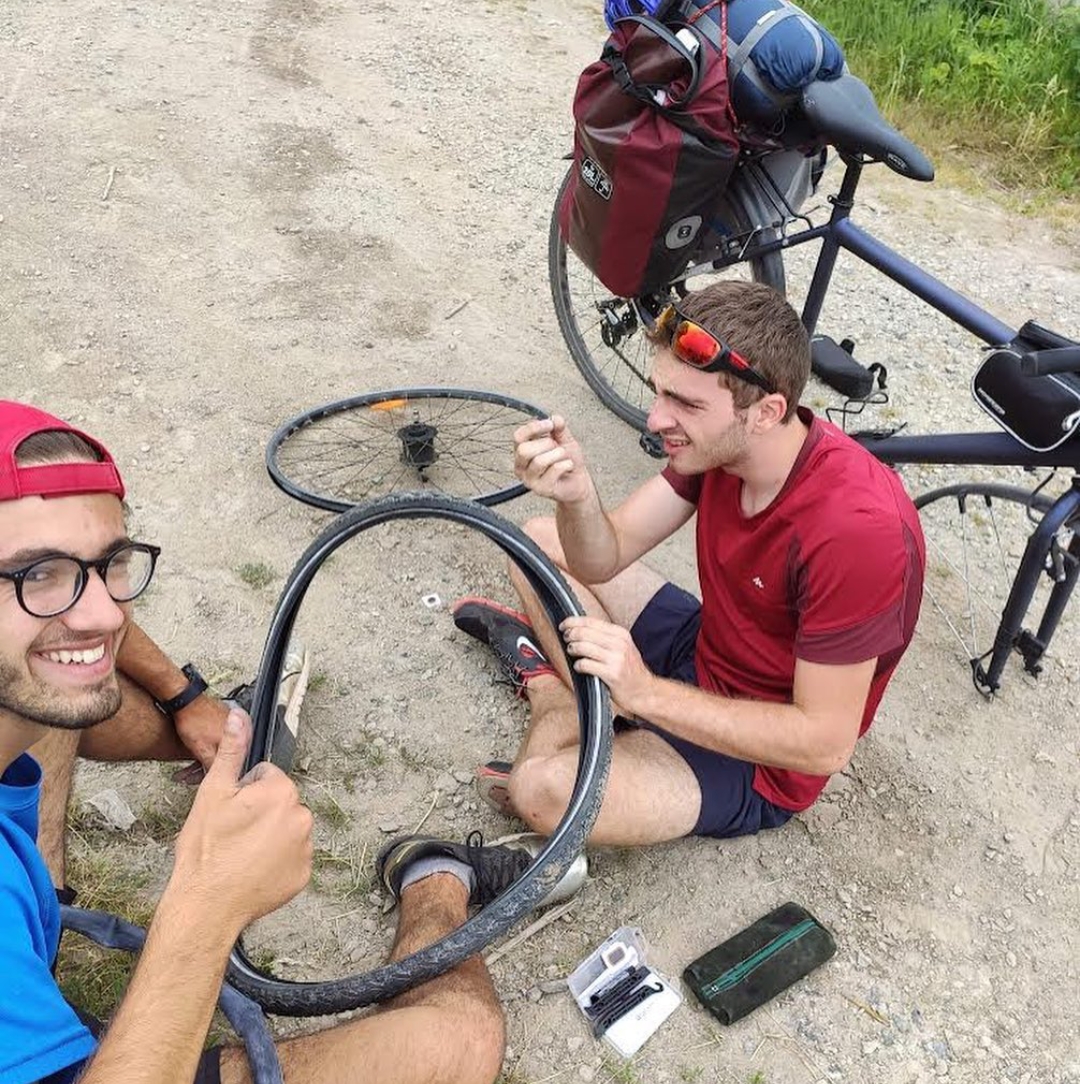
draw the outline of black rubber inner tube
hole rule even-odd
[[[268,1012],[293,1016],[327,1015],[383,1001],[439,975],[485,947],[538,904],[557,883],[582,849],[599,810],[611,754],[611,708],[607,689],[597,678],[574,674],[581,733],[580,756],[574,788],[565,815],[529,869],[506,892],[443,939],[410,956],[368,972],[325,981],[294,982],[281,979],[255,966],[238,943],[230,959],[226,978],[237,989],[260,1004]],[[479,531],[497,544],[525,573],[553,622],[584,612],[555,566],[520,529],[477,502],[422,494],[399,494],[351,509],[334,520],[310,545],[291,572],[271,621],[252,704],[253,739],[247,767],[265,759],[274,759],[277,691],[292,627],[307,590],[324,561],[344,543],[373,526],[401,519],[446,519]]]

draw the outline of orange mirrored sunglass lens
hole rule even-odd
[[[695,324],[685,321],[677,329],[673,342],[676,353],[682,360],[692,365],[703,366],[711,362],[720,350],[720,345],[712,335]]]

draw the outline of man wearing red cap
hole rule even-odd
[[[243,712],[210,705],[200,720],[176,733],[150,697],[174,698],[189,682],[131,621],[132,602],[150,583],[159,550],[127,535],[121,501],[125,490],[113,459],[100,443],[48,414],[22,404],[0,401],[0,976],[0,1079],[6,1084],[103,1084],[241,1084],[250,1079],[241,1048],[202,1049],[229,951],[243,928],[300,892],[311,875],[311,817],[289,778],[269,763],[242,775],[251,726]],[[103,1037],[96,1037],[61,995],[50,972],[59,942],[59,906],[48,869],[36,845],[43,771],[29,753],[49,735],[128,756],[184,755],[184,742],[209,767],[176,845],[175,862],[127,993]],[[389,1003],[384,1012],[277,1045],[287,1084],[353,1082],[360,1068],[368,1082],[488,1084],[499,1070],[503,1049],[502,1012],[482,961],[476,958]],[[485,904],[532,860],[522,849],[467,847],[414,837],[392,842],[379,858],[379,877],[401,906],[393,958],[402,958],[446,935],[464,920],[468,904]]]
[[[206,684],[192,666],[177,667],[135,623],[130,621],[115,646],[116,688],[103,700],[113,724],[103,729],[51,729],[31,750],[43,770],[43,796],[37,842],[58,888],[64,884],[64,823],[75,755],[102,761],[150,759],[179,760],[194,756],[199,763],[184,772],[187,778],[199,778],[198,767],[211,764],[225,723],[228,707],[207,693]],[[16,501],[29,496],[55,498],[92,491],[124,498],[124,487],[115,463],[101,444],[43,412],[22,404],[0,403],[0,501]],[[138,573],[152,574],[156,553],[139,549],[125,555]],[[45,461],[19,467],[12,453],[22,445],[24,458],[38,458]],[[71,461],[71,455],[88,453],[102,458],[92,461]],[[0,706],[17,694],[16,688],[0,691]],[[77,646],[69,636],[65,648]],[[9,677],[0,667],[0,677]],[[47,462],[58,458],[67,462]]]

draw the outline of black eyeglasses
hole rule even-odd
[[[97,571],[111,598],[117,603],[131,601],[143,593],[149,584],[161,551],[159,547],[143,543],[124,543],[100,559],[87,561],[70,555],[58,555],[41,558],[22,568],[7,572],[0,571],[0,578],[14,582],[17,600],[24,611],[34,617],[45,618],[58,616],[76,605],[86,588],[91,570]]]

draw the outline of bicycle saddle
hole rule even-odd
[[[919,149],[884,120],[869,89],[860,79],[846,72],[836,80],[815,80],[803,90],[801,100],[802,111],[818,136],[842,151],[864,155],[884,163],[895,172],[915,180],[930,181],[934,176],[934,166]]]

